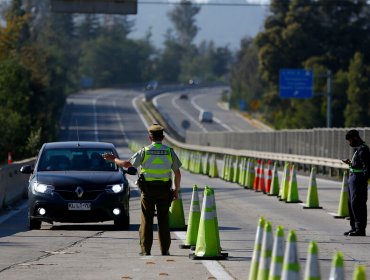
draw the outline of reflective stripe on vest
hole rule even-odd
[[[141,165],[141,173],[144,174],[145,180],[150,181],[158,180],[163,181],[170,181],[172,174],[172,168],[171,170],[172,162],[171,150],[170,148],[159,143],[156,143],[144,148],[145,154],[144,158]]]
[[[355,173],[360,173],[364,171],[362,169],[358,169],[350,168],[350,170],[349,168],[350,172]]]

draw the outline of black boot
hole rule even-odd
[[[348,236],[366,236],[366,234],[365,230],[356,230],[356,231],[349,233]]]
[[[343,233],[345,234],[343,235],[347,236],[351,233],[355,232],[356,230],[357,229],[352,229]]]

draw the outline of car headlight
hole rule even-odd
[[[113,184],[115,185],[107,186],[106,191],[110,193],[121,193],[124,189],[124,184]]]
[[[48,185],[36,182],[34,183],[33,184],[33,189],[35,192],[42,193],[53,193],[51,192],[55,189],[54,188],[52,185]]]

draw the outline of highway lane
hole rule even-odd
[[[236,132],[245,131],[258,130],[262,128],[256,126],[236,112],[231,110],[227,110],[219,105],[221,98],[222,92],[226,87],[213,87],[211,88],[199,88],[172,93],[165,93],[160,95],[153,99],[153,103],[170,125],[176,129],[183,138],[186,134],[186,130],[205,133],[209,131],[232,131]],[[213,123],[203,123],[199,121],[199,115],[202,110],[212,112],[214,116]],[[185,95],[189,97],[185,99],[179,97]],[[187,126],[184,125],[185,122]]]
[[[364,246],[369,246],[370,241],[369,237],[348,238],[341,234],[348,229],[348,221],[334,219],[327,212],[336,212],[340,192],[341,182],[318,179],[320,200],[323,210],[303,210],[301,205],[281,203],[275,198],[241,188],[236,184],[193,174],[183,171],[182,190],[184,209],[186,219],[190,205],[192,185],[197,184],[202,190],[206,184],[215,189],[222,248],[229,253],[229,260],[217,262],[206,261],[202,262],[189,260],[188,255],[189,251],[179,249],[178,245],[184,236],[184,232],[172,232],[171,258],[160,257],[156,239],[152,252],[154,256],[143,258],[138,256],[138,230],[140,210],[138,192],[134,189],[130,209],[132,225],[129,232],[112,231],[112,223],[77,225],[56,224],[52,226],[45,224],[40,231],[26,231],[26,208],[0,225],[0,279],[50,279],[50,275],[55,275],[59,279],[100,279],[128,277],[135,279],[157,279],[162,272],[169,279],[178,279],[179,275],[186,279],[208,279],[211,275],[210,270],[221,279],[247,279],[253,250],[257,219],[262,216],[271,221],[275,230],[277,225],[283,225],[287,231],[294,228],[297,232],[301,272],[303,276],[307,247],[310,240],[318,240],[320,255],[320,264],[323,278],[328,278],[331,258],[336,250],[344,251],[346,272],[346,278],[350,278],[355,264],[361,263],[370,268],[370,250],[363,250]],[[127,158],[131,153],[127,148],[126,139],[142,140],[147,138],[144,125],[131,102],[141,93],[121,90],[100,90],[72,96],[68,100],[68,105],[63,118],[69,122],[62,127],[68,128],[61,132],[62,140],[76,140],[77,130],[77,119],[80,140],[97,140],[113,142],[118,148],[122,158]],[[300,198],[304,201],[307,190],[308,182],[307,176],[298,176],[298,181]],[[212,266],[221,267],[222,271],[214,272]]]
[[[226,110],[225,108],[219,106],[220,100],[221,100],[222,90],[217,90],[210,93],[208,89],[204,89],[199,91],[199,95],[192,97],[191,102],[193,106],[199,110],[201,109],[213,112],[216,122],[220,124],[228,131],[232,131],[236,132],[256,130],[261,129],[251,124],[247,119],[243,117],[238,113],[234,111],[230,110]]]
[[[172,254],[171,259],[161,257],[158,242],[155,237],[152,253],[153,257],[138,257],[139,248],[138,231],[140,220],[140,206],[139,191],[133,186],[130,204],[131,227],[129,231],[115,231],[112,222],[108,222],[97,224],[65,224],[57,223],[53,225],[43,224],[41,230],[28,231],[26,226],[27,222],[27,202],[22,202],[19,206],[19,211],[5,220],[0,220],[0,244],[2,248],[0,255],[0,279],[47,279],[51,277],[59,279],[120,279],[126,275],[130,279],[152,279],[161,275],[167,275],[173,279],[179,272],[183,275],[188,275],[187,279],[198,279],[207,278],[212,276],[205,267],[193,262],[177,246],[182,242],[174,236]],[[119,153],[122,158],[128,158],[131,153],[127,147],[127,139],[143,141],[148,140],[146,129],[141,118],[137,114],[132,101],[142,93],[119,90],[101,90],[70,96],[64,113],[60,140],[71,140],[108,141],[114,143],[118,148]],[[131,176],[131,181],[136,178]]]

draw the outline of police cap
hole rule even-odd
[[[355,138],[360,138],[359,131],[354,129],[350,130],[346,133],[345,139],[347,140]]]
[[[152,124],[148,129],[148,132],[152,134],[154,133],[157,134],[163,133],[164,129],[161,125],[154,123],[156,124]]]

